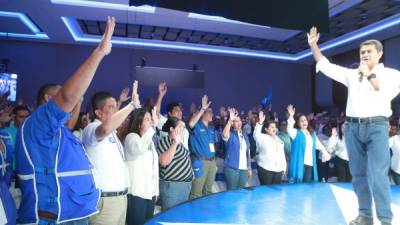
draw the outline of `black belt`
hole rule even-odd
[[[348,122],[355,123],[368,123],[379,122],[388,121],[388,118],[383,116],[376,116],[374,117],[367,117],[363,118],[355,117],[346,117],[346,121]]]
[[[40,211],[39,209],[38,213],[38,217],[41,218],[47,219],[50,220],[57,220],[57,215],[54,214],[50,212],[44,211]]]
[[[198,159],[203,160],[211,161],[215,160],[215,157],[207,158],[209,157],[197,157]]]
[[[125,190],[117,192],[103,192],[101,193],[101,197],[115,197],[117,196],[126,195],[128,191],[127,187]]]

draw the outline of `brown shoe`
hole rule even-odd
[[[374,219],[361,216],[358,216],[358,217],[350,222],[349,225],[373,225],[373,220]]]

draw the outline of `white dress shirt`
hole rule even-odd
[[[128,193],[145,199],[151,200],[155,196],[159,196],[159,169],[158,154],[155,147],[152,139],[155,132],[154,128],[150,128],[142,137],[135,133],[130,133],[126,136],[124,144],[125,149],[126,161],[129,170],[130,180],[130,187]]]
[[[333,137],[333,136],[329,138],[327,146],[327,151],[331,153],[344,160],[349,161],[348,153],[346,145],[344,135],[342,139],[339,139],[337,136]]]
[[[247,144],[244,137],[242,132],[238,132],[239,141],[240,145],[239,154],[239,168],[237,169],[243,170],[247,170],[248,168],[247,162],[248,164],[247,157]]]
[[[304,164],[309,166],[313,166],[313,139],[312,135],[308,132],[303,132],[305,136],[306,142],[304,160]],[[288,125],[287,127],[287,131],[290,137],[294,140],[296,136],[298,131],[301,132],[303,131],[294,128],[295,121],[292,117],[287,120]],[[325,147],[320,141],[318,137],[316,137],[316,149],[321,151],[322,154],[325,155],[330,158],[330,154],[326,151]]]
[[[97,186],[104,192],[113,192],[125,190],[128,186],[128,171],[124,159],[124,149],[119,139],[116,134],[116,131],[113,131],[107,136],[100,141],[97,141],[95,132],[97,127],[101,125],[101,120],[96,119],[83,130],[82,141],[87,151],[88,157],[93,164],[95,173],[94,174]]]
[[[391,165],[391,169],[397,173],[398,174],[400,174],[400,135],[396,135],[389,138],[389,146],[392,150],[393,156],[392,154]]]
[[[392,114],[391,107],[391,101],[400,91],[400,72],[391,68],[387,68],[382,64],[375,66],[372,71],[376,76],[379,82],[379,91],[375,90],[368,80],[364,77],[360,83],[359,78],[360,76],[357,69],[351,69],[339,66],[331,63],[324,57],[317,63],[316,68],[317,72],[320,71],[329,77],[345,85],[348,89],[348,95],[346,111],[346,115],[350,117],[366,117],[383,116],[388,117]]]
[[[254,131],[253,136],[256,142],[257,148],[256,147],[257,155],[257,164],[266,170],[276,172],[281,172],[286,170],[286,161],[284,149],[284,144],[282,140],[277,136],[273,137],[268,134],[261,133],[262,125],[257,123]]]

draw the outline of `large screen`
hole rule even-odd
[[[0,73],[0,95],[3,96],[7,94],[7,100],[14,102],[16,101],[17,83],[17,74],[7,73]]]

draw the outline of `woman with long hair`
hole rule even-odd
[[[159,178],[158,155],[153,140],[155,132],[154,126],[158,121],[155,107],[150,114],[145,108],[141,108],[134,111],[129,133],[126,137],[124,143],[126,162],[129,172],[130,187],[128,193],[127,220],[126,218],[127,225],[140,225],[153,216],[154,211],[155,201],[159,193]]]
[[[293,182],[298,183],[305,182],[309,183],[318,181],[318,177],[316,157],[316,149],[321,150],[323,155],[322,156],[322,161],[325,162],[329,160],[330,156],[316,135],[314,131],[310,131],[309,123],[306,116],[303,114],[299,114],[295,116],[295,109],[292,105],[288,105],[287,109],[289,116],[288,121],[288,125],[287,129],[288,133],[292,139],[292,146],[291,159],[289,169],[289,182]]]

